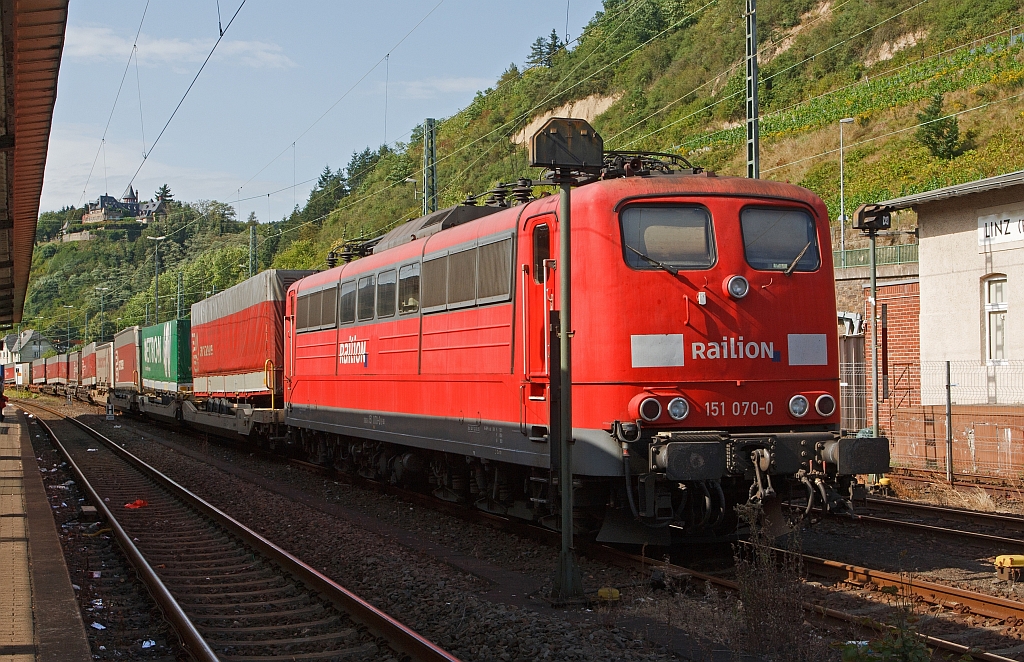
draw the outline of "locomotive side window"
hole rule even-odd
[[[337,286],[333,286],[322,291],[320,328],[334,328],[336,324],[337,292]]]
[[[533,278],[535,283],[539,284],[544,281],[544,261],[550,259],[550,231],[548,225],[539,225],[534,228],[533,235]]]
[[[296,323],[296,327],[298,330],[302,330],[308,327],[308,303],[309,295],[303,295],[298,297],[297,302]]]
[[[321,322],[321,306],[322,292],[319,291],[308,295],[308,315],[306,327],[312,329],[319,327]]]
[[[482,303],[507,298],[510,292],[511,284],[511,255],[512,241],[510,237],[499,241],[479,246],[479,265],[478,302]]]
[[[476,299],[477,261],[477,248],[455,252],[449,255],[447,302],[450,307],[462,304],[472,304]]]
[[[689,270],[708,269],[715,263],[716,255],[711,217],[707,209],[697,206],[629,206],[621,215],[621,223],[624,259],[631,268],[639,270],[674,269]]]
[[[379,274],[377,278],[377,317],[380,318],[394,316],[396,304],[396,290],[397,278],[396,271],[392,269]]]
[[[821,264],[815,223],[807,212],[795,209],[761,208],[746,208],[741,211],[740,218],[746,258],[749,265],[755,269],[769,271],[816,271]]]
[[[356,315],[356,285],[355,281],[349,281],[342,284],[341,288],[340,309],[340,320],[341,324],[354,323]]]
[[[422,308],[427,309],[444,307],[446,300],[447,268],[448,264],[447,255],[423,261],[423,277]]]
[[[357,304],[358,318],[361,321],[373,319],[375,304],[374,298],[375,292],[375,278],[373,275],[359,279],[358,284]]]
[[[398,300],[399,313],[404,315],[417,312],[419,309],[420,287],[420,266],[418,262],[401,267],[399,271]]]

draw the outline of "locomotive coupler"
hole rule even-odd
[[[772,486],[768,472],[771,466],[772,460],[771,454],[765,448],[758,448],[751,452],[751,460],[755,474],[755,483],[751,485],[749,501],[753,503],[761,503],[766,499],[774,497],[776,493]]]

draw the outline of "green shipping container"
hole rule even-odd
[[[190,331],[190,320],[184,319],[171,321],[140,329],[142,386],[146,390],[161,392],[175,392],[191,390],[193,380],[191,370]]]

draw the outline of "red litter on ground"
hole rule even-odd
[[[143,507],[148,506],[148,502],[142,499],[138,499],[131,503],[125,504],[125,508],[134,509],[142,508]]]

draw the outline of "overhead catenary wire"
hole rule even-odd
[[[630,10],[628,15],[618,25],[613,33],[618,31],[621,27],[627,23],[629,19],[639,8],[642,5],[650,0],[637,0],[636,2],[630,3],[625,3],[619,8],[617,13],[609,20],[616,20],[620,18],[625,14],[627,10]],[[448,154],[437,161],[440,162],[446,160],[456,153],[463,151],[467,149],[478,142],[482,139],[505,127],[507,123],[506,124],[498,127],[484,136],[471,143],[460,148],[453,153]],[[588,60],[593,54],[606,40],[603,40],[595,46],[595,51],[591,51],[590,55],[581,62],[577,63],[575,67],[555,85],[560,85],[570,78],[574,72]],[[277,159],[288,148],[286,148],[258,172],[245,183],[247,184],[250,182]],[[286,232],[317,222],[327,217],[325,216],[307,222],[298,227],[286,230]],[[321,191],[321,192],[307,201],[307,204],[316,200],[326,195],[328,191]],[[549,97],[541,101],[538,105],[526,112],[530,113],[551,99],[550,94]],[[239,202],[258,198],[262,198],[263,194],[255,195],[245,198],[238,198]],[[439,128],[456,117],[461,113],[457,113],[451,117],[446,119],[439,123]],[[511,85],[513,81],[506,81],[498,86],[495,91],[501,90],[503,86]],[[583,33],[574,40],[574,42],[580,42],[587,33]],[[405,136],[409,135],[409,132],[407,132],[395,142],[396,146],[400,140],[404,139]],[[363,174],[375,166],[371,166],[362,170],[359,174]],[[320,121],[331,109],[330,107],[317,121]],[[659,36],[661,35],[659,34],[643,43],[648,43]],[[373,68],[372,68],[364,74],[364,77],[372,72]],[[304,135],[314,125],[312,125],[301,135]],[[309,179],[299,184],[305,184],[313,179]],[[404,37],[403,38],[402,42],[407,38],[411,32]],[[426,15],[420,22],[421,24],[426,19]],[[379,60],[374,66],[374,68],[380,64]],[[283,188],[273,193],[282,191],[287,189]],[[235,192],[240,194],[241,187]],[[431,10],[431,12],[438,7],[440,3]],[[351,178],[353,173],[346,173]],[[335,105],[342,100],[340,99],[334,103]],[[519,118],[514,118],[514,121],[519,121]],[[568,43],[563,46],[567,49]],[[351,89],[345,93],[347,94],[352,90]],[[419,24],[412,29],[415,29]],[[393,187],[386,187],[389,189]],[[393,46],[392,50],[394,50]],[[356,84],[358,84],[358,80]]]
[[[146,15],[148,11],[149,0],[147,0],[137,31],[131,52],[130,53],[110,112],[101,139],[100,145],[98,148],[81,194],[78,204],[80,206],[85,199],[89,183],[95,166],[100,155],[100,151],[104,149],[104,144],[122,88],[133,58],[136,54],[137,44]]]
[[[870,80],[867,76],[848,84],[793,103],[783,108],[762,115],[762,120],[782,115],[794,109],[812,102],[850,89],[859,86],[868,84],[872,80],[883,79],[904,69],[926,62],[998,37],[1008,33],[1012,35],[1014,30],[1020,29],[1024,24],[1019,24],[978,38],[972,39],[929,55],[912,60],[873,75]],[[731,128],[725,128],[710,133],[700,134],[688,140],[669,148],[669,151],[675,151],[685,146],[709,139],[714,136],[731,131]]]
[[[412,28],[387,51],[386,55],[382,57],[364,72],[349,88],[294,139],[287,144],[281,151],[241,185],[240,189],[245,187],[281,157],[286,152],[293,142],[299,141],[320,122],[369,76],[391,53],[397,49],[443,4],[445,0],[439,0]]]
[[[919,0],[917,3],[890,16],[849,37],[824,48],[798,62],[790,65],[781,70],[763,78],[761,82],[766,82],[857,38],[894,19],[928,2],[928,0]],[[623,146],[627,147],[659,133],[671,127],[683,122],[720,104],[739,96],[743,93],[738,91],[725,96],[690,113],[628,142]],[[712,80],[718,79],[739,65],[734,65],[698,88],[705,86]],[[695,91],[694,89],[668,105],[673,105]],[[613,137],[618,137],[621,133]]]
[[[1001,103],[1016,99],[1024,96],[1024,91],[1020,93],[999,99],[983,103],[976,106],[952,113],[936,118],[891,131],[859,141],[845,145],[846,150],[881,139],[902,133],[936,122],[955,117]],[[834,148],[815,154],[769,168],[762,172],[768,172],[781,169],[807,161],[812,160],[838,152],[840,148]]]
[[[130,179],[128,185],[125,190],[127,191],[134,181],[164,134],[193,87],[226,33],[245,4],[246,0],[242,0],[239,6],[226,25],[220,32],[220,34],[199,69],[152,144],[144,155],[142,161],[135,172]]]

